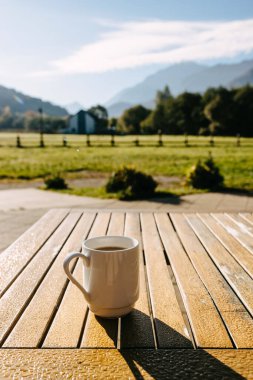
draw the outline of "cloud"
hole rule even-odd
[[[38,76],[45,75],[91,73],[100,73],[113,70],[131,68],[151,64],[163,64],[176,63],[184,61],[201,61],[234,57],[242,53],[248,53],[253,50],[253,18],[248,20],[203,22],[169,21],[163,21],[159,20],[121,23],[104,23],[103,27],[107,29],[96,42],[84,45],[67,57],[50,62],[50,68],[37,74]]]

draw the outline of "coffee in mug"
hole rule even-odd
[[[85,240],[82,244],[82,252],[73,252],[68,255],[64,262],[64,269],[69,279],[82,291],[91,311],[95,314],[102,317],[111,318],[120,317],[127,314],[132,310],[139,295],[139,244],[137,240],[129,237],[119,236],[102,236]],[[70,261],[79,256],[83,261],[83,285],[76,280],[70,272],[69,267]]]

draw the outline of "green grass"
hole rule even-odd
[[[119,193],[107,193],[104,187],[96,187],[98,188],[90,187],[86,187],[84,188],[70,188],[63,190],[53,190],[55,191],[68,194],[81,196],[94,197],[105,199],[119,199]],[[156,198],[173,197],[176,199],[183,195],[189,194],[204,193],[208,191],[206,190],[194,189],[188,186],[179,186],[169,189],[171,190],[165,189],[158,189],[152,198]]]
[[[91,136],[92,147],[86,147],[86,136],[67,136],[69,147],[62,147],[62,135],[45,135],[46,148],[38,148],[39,136],[34,134],[20,134],[24,148],[19,149],[15,147],[16,134],[0,133],[0,179],[29,179],[42,178],[50,174],[60,173],[64,176],[71,173],[71,177],[77,178],[82,176],[82,171],[95,171],[109,173],[124,165],[134,165],[137,169],[152,175],[177,176],[183,179],[187,171],[197,160],[206,158],[211,150],[214,159],[225,178],[225,185],[230,188],[253,191],[253,139],[241,139],[241,147],[236,147],[236,138],[215,138],[215,147],[210,147],[208,137],[189,137],[189,147],[184,147],[184,136],[163,136],[164,146],[157,147],[158,136],[140,136],[141,147],[136,147],[133,142],[137,137],[131,136],[115,137],[116,147],[110,147],[110,136]],[[183,189],[174,189],[180,193],[191,190]]]
[[[83,188],[71,188],[64,190],[60,190],[61,193],[66,193],[74,195],[92,197],[96,197],[106,199],[116,199],[118,198],[117,194],[113,193],[108,193],[106,192],[104,187],[99,187],[95,188],[91,187],[87,187]]]

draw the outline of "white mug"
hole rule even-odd
[[[82,244],[82,252],[73,252],[68,255],[64,261],[64,269],[68,277],[82,292],[88,304],[91,311],[98,316],[109,318],[119,317],[128,314],[132,309],[139,296],[139,244],[137,240],[129,237],[119,236],[102,236],[85,240]],[[84,286],[77,281],[70,272],[69,267],[70,261],[78,256],[83,260],[84,278]]]

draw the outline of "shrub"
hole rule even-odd
[[[67,184],[64,179],[65,178],[60,177],[60,175],[52,175],[54,176],[50,176],[44,179],[44,183],[45,183],[47,189],[66,189],[68,188]]]
[[[150,197],[154,194],[157,184],[155,180],[149,175],[145,174],[130,167],[124,167],[113,174],[106,185],[106,192],[114,192],[118,193],[119,199],[142,199]]]
[[[219,169],[215,164],[211,155],[211,156],[202,163],[200,159],[195,166],[191,168],[187,176],[187,183],[195,188],[202,189],[217,189],[223,186],[224,177],[220,174]]]

